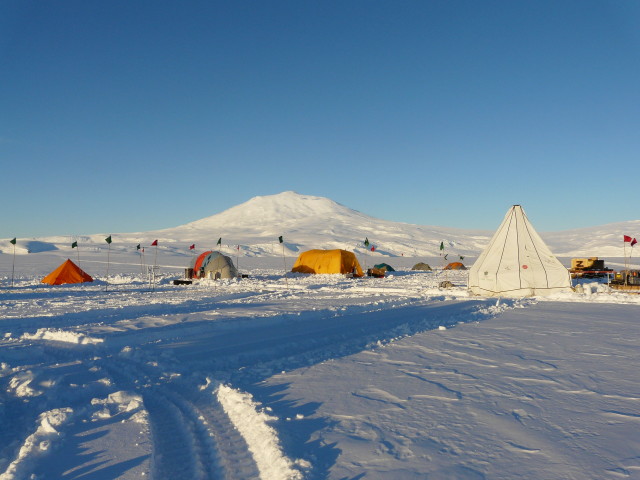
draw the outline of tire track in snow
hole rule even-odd
[[[189,393],[193,389],[181,384],[171,386],[149,367],[132,360],[126,362],[113,359],[107,367],[113,371],[113,375],[120,378],[127,377],[124,381],[134,386],[141,393],[148,412],[153,444],[152,468],[153,478],[179,480],[260,480],[258,468],[245,440],[235,427],[210,389]]]

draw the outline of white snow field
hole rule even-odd
[[[157,255],[148,247],[145,262],[159,265],[156,280],[150,283],[137,254],[122,247],[122,238],[146,238],[148,246],[158,233],[114,235],[107,278],[104,234],[82,237],[79,265],[96,279],[93,283],[56,286],[42,285],[39,280],[68,257],[77,260],[66,239],[36,239],[14,258],[8,247],[0,257],[0,479],[178,479],[277,480],[440,479],[605,479],[640,478],[640,354],[640,295],[614,291],[595,280],[583,280],[583,291],[522,299],[490,299],[468,295],[466,271],[442,271],[443,259],[436,256],[441,234],[422,226],[434,240],[423,243],[424,257],[392,256],[360,250],[358,256],[364,267],[383,261],[398,269],[383,278],[348,278],[342,275],[289,274],[295,255],[287,252],[310,245],[313,228],[300,237],[282,232],[289,239],[283,259],[278,241],[256,241],[239,230],[234,241],[246,245],[234,259],[247,279],[195,281],[192,285],[173,285],[190,259],[188,247],[198,236],[180,236],[177,228],[162,239]],[[427,260],[435,269],[431,272],[410,271],[412,264]],[[457,239],[444,236],[453,261]],[[221,234],[216,226],[208,235],[212,246]],[[452,288],[439,288],[443,279],[454,283]],[[479,254],[480,238],[468,255]],[[562,252],[574,252],[572,245],[562,245]],[[383,246],[385,241],[369,235],[369,239]],[[607,262],[618,269],[621,261]]]

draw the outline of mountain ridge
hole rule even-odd
[[[494,232],[490,230],[467,230],[449,227],[425,226],[379,219],[350,208],[327,198],[301,194],[293,191],[286,191],[278,194],[253,197],[245,202],[208,217],[171,228],[142,232],[112,234],[115,249],[150,243],[159,238],[161,248],[182,252],[192,244],[214,248],[221,238],[222,249],[229,252],[240,249],[246,256],[282,255],[282,246],[289,256],[311,248],[341,248],[360,253],[384,256],[437,256],[440,252],[439,246],[443,241],[447,253],[463,256],[477,256],[489,241]],[[597,226],[556,232],[539,232],[556,256],[623,256],[622,235],[640,236],[640,219]],[[15,253],[42,252],[68,248],[73,241],[80,241],[85,251],[104,247],[106,234],[45,237],[22,240]],[[13,245],[7,240],[0,240],[0,252],[11,253]],[[496,229],[502,220],[504,212],[496,212]],[[280,246],[278,239],[282,235],[285,244]],[[370,242],[369,248],[365,247],[365,238]],[[535,218],[532,222],[535,229]]]

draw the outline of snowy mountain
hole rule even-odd
[[[368,239],[379,255],[401,256],[437,255],[440,243],[444,241],[450,251],[464,255],[473,254],[481,249],[488,239],[490,232],[465,231],[448,228],[420,226],[377,219],[337,203],[327,198],[304,195],[289,191],[275,195],[255,197],[244,203],[220,213],[185,225],[160,231],[158,235],[174,238],[189,238],[212,245],[221,237],[226,246],[240,245],[247,253],[281,255],[278,237],[283,236],[286,247],[292,255],[311,248],[333,249],[342,248],[361,253],[365,251],[364,240]]]
[[[137,244],[148,245],[155,239],[159,240],[160,248],[167,253],[184,253],[192,243],[198,251],[216,247],[217,239],[222,238],[222,251],[235,254],[239,250],[244,257],[280,256],[283,252],[277,238],[283,236],[286,256],[296,256],[299,252],[314,248],[330,249],[340,248],[375,256],[438,257],[440,243],[444,242],[446,252],[453,257],[460,255],[472,257],[480,253],[491,237],[493,231],[467,230],[435,226],[422,226],[379,219],[369,216],[323,197],[310,196],[288,191],[276,195],[258,196],[215,215],[180,226],[149,232],[114,234],[112,248],[116,250],[129,250]],[[640,219],[596,227],[549,233],[539,232],[556,255],[561,257],[582,256],[619,257],[623,256],[622,234],[640,237]],[[106,233],[78,237],[62,236],[20,240],[15,253],[34,253],[68,249],[72,242],[77,240],[85,252],[98,251],[105,248]],[[8,238],[0,242],[0,251],[7,254],[13,251]],[[502,219],[504,212],[496,212],[496,229]],[[365,237],[371,243],[368,251],[364,245]]]

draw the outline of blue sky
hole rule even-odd
[[[2,0],[0,20],[0,185],[4,199],[0,212],[0,238],[140,231],[176,226],[218,213],[253,197],[290,191],[326,197],[375,217],[409,223],[489,230],[496,228],[510,205],[522,204],[538,231],[553,231],[638,219],[640,130],[640,3],[620,1],[266,1],[198,2],[66,0],[62,2]]]

